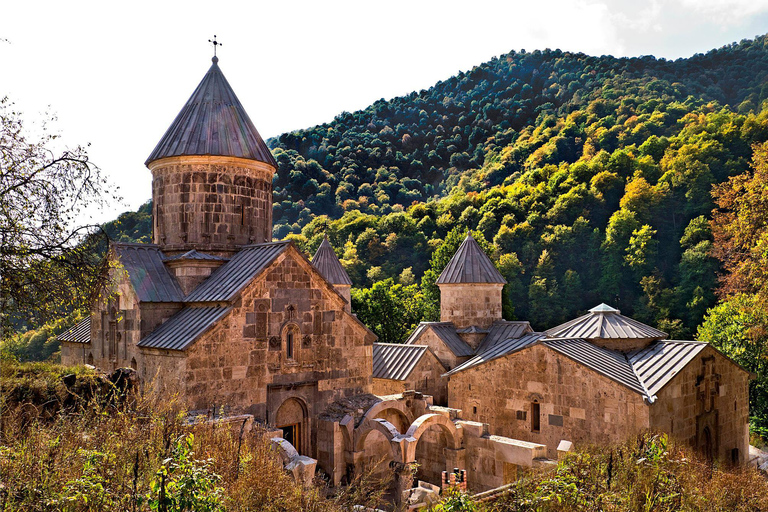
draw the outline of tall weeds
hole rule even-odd
[[[330,498],[322,479],[308,488],[296,483],[284,469],[280,458],[262,431],[244,432],[240,425],[206,423],[190,425],[179,400],[166,397],[150,389],[119,400],[107,400],[101,395],[78,401],[69,407],[57,406],[54,414],[36,415],[29,413],[40,408],[31,401],[19,401],[18,383],[10,385],[5,380],[0,397],[2,428],[0,435],[0,512],[95,511],[163,512],[202,511],[307,511],[332,512],[351,509],[354,504],[380,505],[382,488],[370,478],[361,480],[354,491],[344,491]],[[60,396],[50,390],[30,396]]]

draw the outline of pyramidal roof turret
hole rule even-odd
[[[326,235],[312,259],[312,263],[329,283],[336,285],[352,285],[352,282],[336,255]]]
[[[608,339],[619,339],[623,340],[638,339],[659,340],[668,337],[666,333],[633,319],[620,314],[620,310],[603,303],[591,309],[587,314],[545,331],[548,336],[559,338]]]
[[[177,156],[207,155],[236,157],[264,162],[277,168],[276,161],[218,66],[218,58],[213,56],[213,63],[204,77],[146,161],[145,165],[162,158]]]
[[[464,241],[438,278],[436,284],[478,283],[492,283],[507,284],[505,280],[482,249],[469,233]]]

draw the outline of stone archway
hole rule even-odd
[[[419,469],[417,475],[419,479],[440,485],[443,471],[449,471],[456,467],[464,468],[464,451],[462,447],[462,430],[446,417],[440,414],[425,414],[414,421],[405,435],[409,440],[406,457],[409,462],[414,461],[418,463]]]
[[[309,452],[309,441],[310,437],[308,415],[306,405],[300,398],[292,397],[285,400],[279,407],[275,416],[275,426],[283,431],[283,438],[295,447],[298,453],[304,455]]]
[[[363,420],[368,419],[384,419],[395,426],[402,435],[406,430],[413,422],[413,414],[403,400],[388,400],[374,404],[364,415]]]

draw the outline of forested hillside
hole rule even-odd
[[[390,212],[398,204],[404,207],[448,192],[465,170],[482,167],[489,151],[497,151],[519,140],[530,126],[540,125],[546,118],[563,119],[572,112],[585,109],[595,100],[605,100],[588,111],[600,117],[606,133],[593,136],[590,146],[610,152],[626,144],[643,141],[650,134],[639,128],[630,140],[619,140],[614,135],[629,116],[665,112],[667,103],[682,102],[669,113],[673,117],[710,101],[743,112],[757,108],[768,95],[763,83],[768,70],[764,36],[686,59],[671,61],[651,57],[631,58],[596,57],[560,51],[510,52],[420,92],[386,101],[380,100],[363,111],[339,114],[332,122],[304,130],[287,133],[269,141],[281,168],[275,181],[275,234],[279,238],[303,225],[311,216],[325,214],[338,218],[344,211],[355,210],[378,214]],[[542,163],[579,160],[587,140],[575,133],[564,133],[555,141],[557,153],[549,152],[544,160],[525,161],[539,146],[524,144],[504,168],[488,177],[488,185],[500,184],[507,177]]]
[[[768,68],[765,36],[687,59],[672,62],[653,58],[619,59],[553,51],[511,53],[410,96],[377,102],[364,111],[339,115],[332,123],[283,135],[272,141],[280,168],[275,181],[275,237],[302,230],[296,239],[310,253],[317,245],[327,230],[355,283],[363,287],[411,269],[403,279],[405,285],[422,277],[433,251],[452,229],[480,231],[510,283],[507,289],[512,314],[545,329],[597,303],[607,301],[639,319],[659,326],[675,337],[690,337],[715,299],[717,261],[709,255],[712,242],[708,221],[713,205],[710,195],[711,186],[747,169],[754,144],[768,138],[768,117],[760,111],[768,90],[763,84]],[[414,317],[435,318],[434,298],[430,293]],[[404,312],[407,325],[415,315]]]
[[[326,231],[358,289],[391,278],[404,284],[391,296],[401,328],[387,341],[398,341],[417,320],[435,318],[437,296],[428,286],[440,269],[434,267],[421,287],[416,285],[430,266],[430,257],[451,230],[476,230],[511,284],[507,288],[507,315],[528,319],[539,329],[551,326],[605,300],[643,321],[658,325],[675,337],[691,337],[707,309],[715,304],[717,262],[710,254],[712,239],[708,222],[712,209],[711,186],[748,169],[752,144],[768,140],[768,116],[761,107],[768,94],[768,39],[763,36],[685,59],[595,57],[553,50],[508,53],[420,92],[376,103],[361,112],[339,114],[331,123],[282,135],[269,141],[280,167],[274,181],[274,238],[289,236],[311,254]],[[127,214],[106,229],[115,239],[147,239],[149,204],[137,214]],[[369,294],[355,296],[362,317],[377,325],[381,320],[364,297]]]

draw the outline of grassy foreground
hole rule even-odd
[[[149,389],[142,394],[120,393],[95,372],[39,363],[21,364],[5,359],[0,370],[0,512],[40,511],[87,512],[108,510],[137,512],[302,511],[334,512],[353,509],[354,504],[381,508],[384,485],[376,485],[369,473],[332,497],[321,479],[308,489],[299,485],[284,471],[279,457],[261,433],[241,435],[240,428],[208,424],[186,425],[184,411],[176,400],[161,399]],[[531,471],[493,502],[477,503],[463,494],[448,495],[432,509],[443,511],[663,511],[768,511],[768,478],[756,470],[708,463],[695,456],[691,449],[671,443],[665,435],[645,434],[618,446],[584,448],[563,459],[553,471]]]
[[[755,469],[707,463],[688,448],[671,442],[666,435],[648,433],[628,441],[622,445],[581,449],[565,458],[554,471],[529,473],[493,503],[478,506],[475,510],[494,511],[585,511],[617,511],[657,512],[688,511],[715,512],[768,511],[768,478]]]
[[[328,497],[321,479],[311,488],[300,487],[284,470],[278,454],[260,432],[241,435],[240,427],[205,424],[186,425],[184,412],[176,400],[159,399],[153,392],[129,395],[99,393],[76,395],[83,390],[103,390],[104,382],[92,372],[42,364],[19,364],[5,360],[0,375],[0,512],[168,511],[306,511],[332,512],[351,509],[353,504],[380,505],[381,493],[365,476],[347,491]]]

